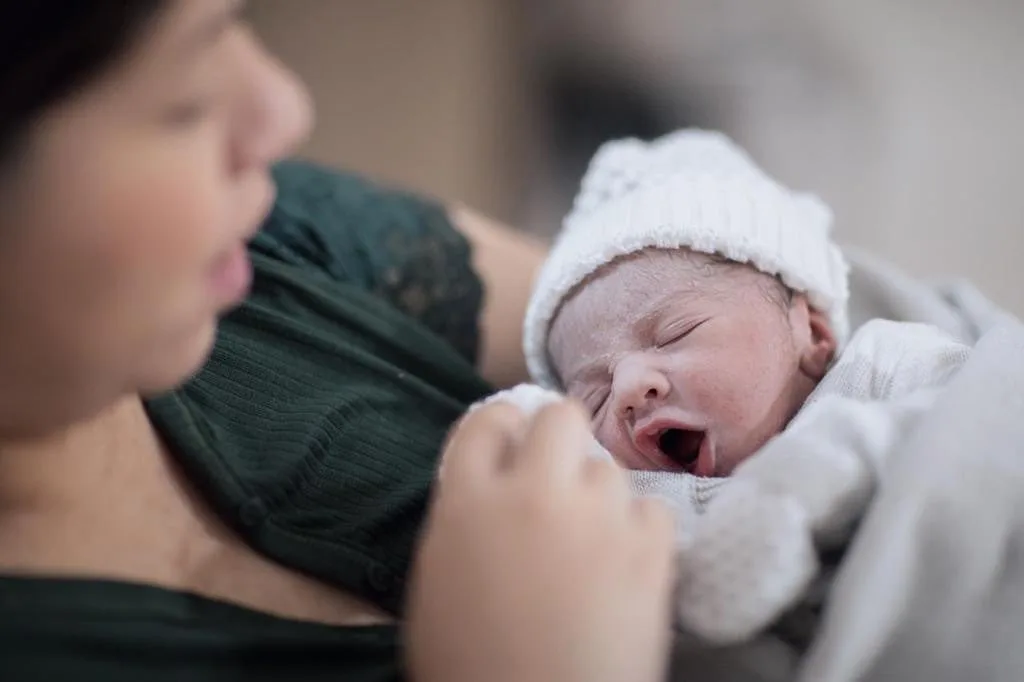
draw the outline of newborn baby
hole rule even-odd
[[[626,468],[687,472],[706,477],[725,476],[787,425],[826,373],[846,332],[847,264],[830,237],[831,213],[817,198],[789,191],[768,177],[743,151],[721,134],[686,129],[650,143],[628,140],[606,143],[591,162],[572,211],[538,279],[527,314],[525,336],[527,358],[536,383],[581,400],[592,413],[595,438]]]
[[[827,371],[836,349],[836,338],[827,315],[810,306],[805,294],[793,292],[777,278],[745,265],[688,250],[649,249],[619,259],[592,274],[568,296],[551,325],[547,347],[557,384],[570,396],[579,399],[591,414],[595,437],[626,468],[690,472],[702,476],[725,476],[787,425]]]
[[[680,556],[679,621],[689,631],[718,644],[747,639],[799,604],[820,569],[819,553],[841,547],[864,511],[890,452],[968,355],[968,349],[932,327],[877,320],[863,325],[847,340],[848,264],[831,237],[831,212],[816,198],[782,188],[722,134],[686,129],[647,144],[633,139],[608,143],[594,156],[571,211],[538,277],[524,324],[524,349],[534,382],[490,397],[515,403],[528,412],[567,395],[580,400],[591,413],[596,456],[611,457],[630,470],[636,494],[659,494],[677,509]]]

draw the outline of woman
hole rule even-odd
[[[489,388],[474,370],[478,322],[486,333],[480,356],[490,378],[514,379],[519,364],[516,333],[527,281],[540,252],[474,216],[297,162],[270,167],[296,145],[310,125],[309,105],[297,82],[261,49],[228,0],[38,0],[4,4],[0,14],[0,519],[0,679],[377,680],[399,676],[398,620],[404,615],[407,576],[442,440],[455,417]],[[583,419],[570,408],[559,408],[526,434],[517,414],[491,409],[466,421],[449,446],[453,472],[433,509],[409,603],[409,672],[421,679],[655,680],[664,657],[669,566],[668,526],[659,510],[630,502],[617,475],[582,459]]]

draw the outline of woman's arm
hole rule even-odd
[[[484,285],[485,299],[480,322],[482,336],[479,359],[480,372],[489,382],[503,388],[528,379],[522,347],[522,325],[534,277],[546,253],[546,248],[541,242],[522,233],[518,233],[463,206],[455,205],[448,210],[453,224],[470,242],[473,250],[473,264]]]

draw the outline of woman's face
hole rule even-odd
[[[268,166],[295,146],[311,126],[310,104],[299,83],[264,51],[247,27],[236,19],[237,3],[226,0],[175,0],[147,35],[111,70],[67,101],[44,113],[32,130],[24,153],[9,163],[0,186],[0,433],[34,432],[87,416],[125,393],[165,391],[198,369],[212,345],[217,315],[245,296],[251,275],[244,247],[272,205],[275,196]]]

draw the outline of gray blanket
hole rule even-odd
[[[1016,642],[1024,628],[1024,326],[965,282],[928,283],[916,280],[865,254],[849,251],[853,265],[851,310],[855,324],[877,317],[934,324],[975,347],[970,359],[950,383],[930,413],[917,425],[887,465],[884,481],[850,546],[835,559],[834,575],[823,581],[820,612],[793,614],[768,633],[745,645],[715,648],[684,638],[678,640],[673,661],[673,678],[682,682],[798,681],[815,682],[892,681],[913,682],[1024,680],[1024,646]]]

